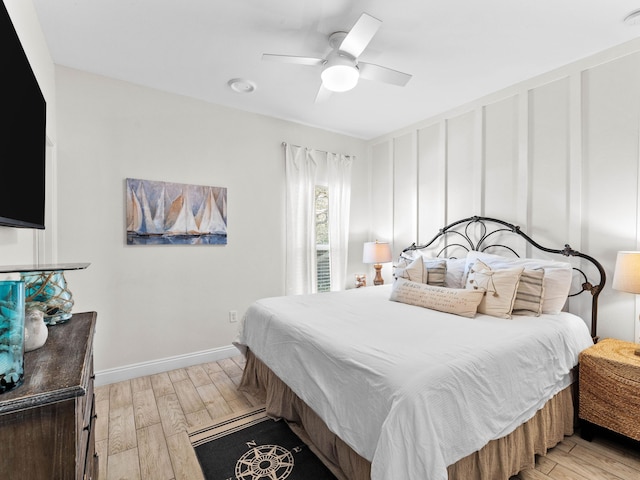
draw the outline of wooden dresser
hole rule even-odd
[[[0,396],[0,478],[7,480],[74,480],[95,480],[99,477],[94,435],[95,411],[93,388],[93,340],[97,314],[93,312],[75,314],[64,324],[49,326],[48,338],[44,346],[25,354],[24,384]]]

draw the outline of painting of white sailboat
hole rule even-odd
[[[127,244],[132,245],[169,244],[208,244],[227,245],[227,189],[223,187],[206,186],[174,183],[126,178],[126,218]]]

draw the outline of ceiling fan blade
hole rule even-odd
[[[346,53],[355,58],[359,57],[370,42],[380,27],[382,22],[376,18],[371,16],[367,13],[363,13],[339,46],[339,51]]]
[[[321,103],[327,100],[328,100],[331,95],[332,92],[326,88],[321,84],[315,99],[315,103]]]
[[[262,54],[262,60],[267,61],[271,61],[283,63],[288,63],[301,65],[316,66],[321,66],[325,61],[324,59],[312,57],[294,56],[287,55],[269,54]]]
[[[412,75],[404,73],[385,67],[373,64],[361,62],[358,62],[358,68],[360,72],[360,77],[365,79],[401,86],[405,86],[412,77]]]

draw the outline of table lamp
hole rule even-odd
[[[389,243],[383,242],[378,242],[377,240],[374,242],[365,242],[363,252],[363,263],[369,264],[373,264],[376,271],[376,274],[374,280],[374,285],[380,285],[385,284],[381,274],[382,263],[387,263],[392,261],[392,252]]]
[[[636,294],[640,294],[640,251],[618,251],[617,256],[612,285],[612,289]],[[640,356],[640,348],[635,350],[635,354]]]

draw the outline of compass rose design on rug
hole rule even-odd
[[[244,480],[253,480],[259,478],[266,478],[276,480],[283,480],[287,478],[293,470],[294,464],[293,455],[286,449],[278,445],[263,445],[252,448],[248,451],[237,461],[235,470],[236,478]]]
[[[235,416],[216,421],[213,425],[202,427],[189,432],[189,437],[206,480],[337,480],[335,476],[294,432],[284,420],[276,421],[266,416],[264,408],[257,408]]]

